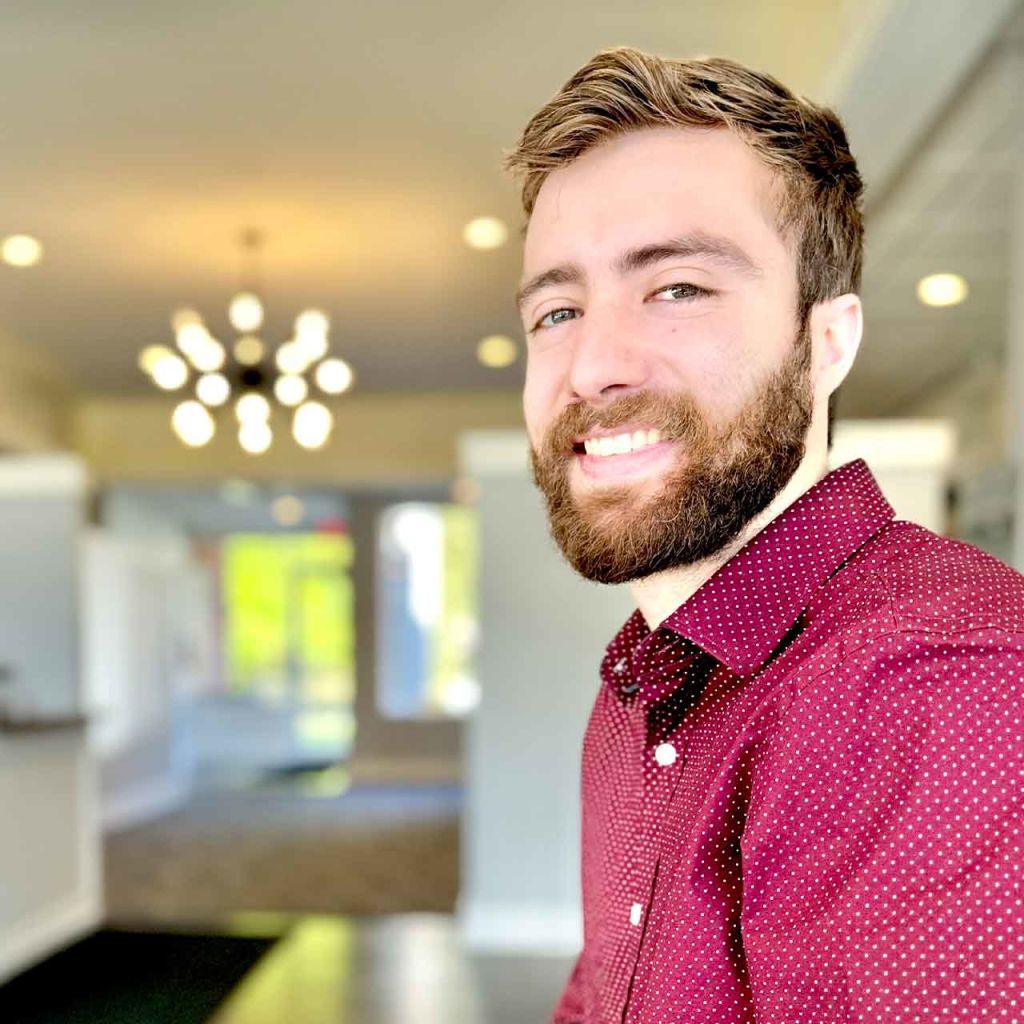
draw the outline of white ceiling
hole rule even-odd
[[[867,220],[864,280],[865,336],[860,355],[843,391],[842,412],[849,416],[905,414],[936,388],[982,361],[1002,359],[1006,336],[1013,193],[1024,150],[1020,101],[1024,88],[1024,17],[1017,17],[959,88],[958,92],[884,193],[875,197]],[[916,300],[916,283],[925,274],[952,271],[966,277],[970,290],[966,303],[950,308],[925,308]]]
[[[0,235],[24,230],[43,239],[47,255],[41,266],[21,272],[0,266],[0,336],[28,346],[62,369],[81,391],[139,394],[154,390],[135,365],[140,347],[169,339],[168,314],[183,303],[198,306],[214,330],[226,332],[225,305],[240,281],[239,230],[254,225],[268,232],[262,277],[270,313],[267,339],[283,341],[296,311],[311,304],[332,314],[334,348],[352,362],[364,391],[520,387],[522,367],[487,371],[474,361],[475,342],[486,333],[519,331],[511,297],[518,274],[517,243],[493,253],[472,253],[459,240],[463,223],[479,213],[496,213],[518,228],[518,203],[499,162],[530,114],[597,48],[626,43],[667,54],[724,53],[773,72],[798,91],[857,112],[850,86],[875,29],[893,5],[886,0],[761,4],[751,0],[521,3],[340,3],[336,0],[130,2],[126,0],[5,0],[0,10]],[[1006,276],[1000,272],[1012,154],[1005,137],[1013,99],[1011,61],[1004,55],[978,84],[988,98],[963,103],[947,133],[934,135],[919,167],[903,166],[902,182],[871,215],[865,296],[871,333],[844,395],[844,413],[891,412],[920,381],[921,353],[940,344],[928,372],[947,372],[978,337],[999,338]],[[938,319],[913,301],[913,281],[924,270],[963,268],[977,281],[971,303]]]

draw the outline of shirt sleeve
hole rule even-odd
[[[1022,715],[1024,648],[1021,638],[992,630],[954,639],[899,634],[849,655],[840,667],[802,684],[751,769],[750,806],[740,841],[743,887],[740,932],[758,1024],[927,1021],[954,1024],[1024,1020],[1024,929],[1022,925],[1024,761]]]
[[[582,971],[585,949],[577,957],[566,984],[552,1014],[549,1024],[583,1024],[584,1017],[582,991]]]

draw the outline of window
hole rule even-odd
[[[345,534],[234,534],[223,539],[221,576],[223,599],[225,680],[228,693],[255,697],[271,703],[299,705],[351,704],[354,694],[354,640],[351,539]]]
[[[480,695],[472,664],[477,634],[476,591],[478,544],[476,511],[469,506],[409,501],[389,507],[380,518],[378,541],[378,582],[377,623],[378,709],[383,716],[400,719],[462,717],[476,705]]]

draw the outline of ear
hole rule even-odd
[[[827,399],[842,383],[850,371],[858,351],[863,331],[863,315],[860,297],[852,292],[816,304],[811,312],[811,326],[813,349],[815,356],[815,376],[816,388],[823,399]]]

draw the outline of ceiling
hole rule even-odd
[[[213,331],[227,334],[226,303],[240,282],[239,232],[250,225],[267,232],[261,272],[268,309],[267,340],[284,341],[297,311],[313,304],[331,313],[333,348],[354,366],[361,391],[520,388],[522,365],[491,371],[475,362],[475,342],[486,333],[520,334],[511,295],[519,272],[516,236],[503,250],[469,251],[459,237],[466,220],[486,212],[520,226],[516,194],[499,165],[527,118],[596,49],[626,43],[667,54],[723,53],[771,71],[799,91],[843,108],[870,32],[892,6],[884,0],[764,4],[741,0],[541,3],[394,2],[171,0],[5,0],[0,11],[0,235],[27,231],[43,240],[47,258],[31,271],[0,267],[0,337],[30,348],[84,393],[127,394],[154,390],[135,364],[142,346],[170,340],[169,314],[184,303],[201,309]],[[977,78],[985,99],[961,103],[947,133],[933,134],[919,164],[907,164],[871,217],[865,294],[870,334],[844,395],[844,412],[857,415],[892,412],[921,381],[922,353],[938,346],[942,358],[928,359],[929,374],[948,372],[979,337],[1000,338],[1011,152],[1005,136],[1012,105],[1010,42],[1005,40],[1001,68]],[[912,283],[927,269],[954,269],[954,256],[977,283],[970,303],[940,319],[916,305]]]
[[[841,409],[845,416],[902,415],[952,379],[984,364],[1001,363],[1004,357],[1009,301],[1010,233],[1014,218],[1013,194],[1024,151],[1020,97],[1024,88],[1024,17],[1017,16],[966,79],[887,188],[868,209],[862,290],[865,309],[865,336],[856,365],[844,387]],[[946,308],[925,308],[916,299],[916,283],[926,274],[950,271],[961,274],[969,282],[969,296],[963,304]]]

